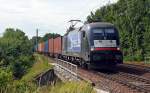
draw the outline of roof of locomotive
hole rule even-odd
[[[91,23],[83,25],[82,27],[76,28],[73,30],[69,31],[65,34],[66,36],[69,32],[74,31],[76,30],[81,31],[82,28],[88,28],[89,30],[89,28],[102,27],[114,27],[114,25],[110,23],[106,22],[93,22],[95,23]]]
[[[110,23],[106,22],[96,22],[92,23],[86,25],[90,27],[90,28],[99,27],[114,27],[114,25]]]

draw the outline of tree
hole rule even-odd
[[[25,34],[24,32],[18,29],[8,28],[5,32],[2,38],[0,38],[0,57],[1,67],[11,67],[13,74],[16,78],[21,78],[22,75],[25,74],[25,73],[30,66],[31,68],[31,66],[33,62],[32,53],[33,55],[32,48],[32,44],[31,42]]]

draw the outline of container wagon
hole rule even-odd
[[[61,36],[54,39],[54,57],[56,57],[61,58],[62,50],[62,37]]]
[[[54,57],[54,39],[52,38],[48,40],[49,48],[49,56]]]
[[[42,47],[42,44],[40,42],[38,45],[38,52],[41,53],[42,52],[42,48],[41,50]]]
[[[44,54],[48,55],[49,51],[49,41],[48,40],[42,43],[44,43]]]
[[[42,42],[41,45],[41,53],[45,54],[44,53],[44,42]]]

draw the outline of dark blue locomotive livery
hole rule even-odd
[[[62,59],[70,61],[76,63],[78,63],[83,66],[86,66],[94,68],[100,68],[104,67],[108,68],[109,67],[117,65],[115,64],[119,64],[123,63],[123,58],[122,53],[119,46],[120,44],[119,39],[119,35],[117,30],[113,24],[101,22],[102,23],[98,22],[97,23],[93,23],[87,24],[82,27],[81,28],[70,31],[65,35],[64,34],[63,40]]]

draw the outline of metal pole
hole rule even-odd
[[[36,50],[38,50],[38,29],[36,29],[36,46],[37,44]]]
[[[55,50],[54,45],[54,34],[53,32],[52,37],[53,41],[52,39],[53,43],[53,57],[55,58],[54,48]]]

